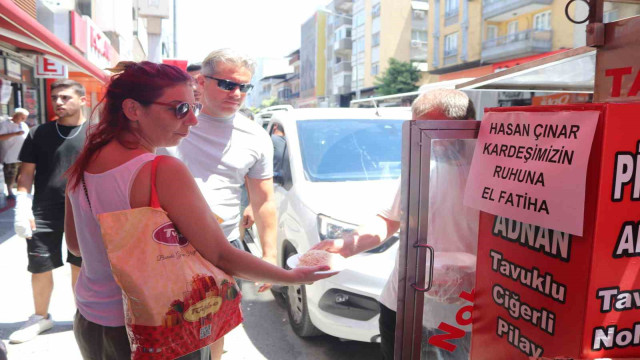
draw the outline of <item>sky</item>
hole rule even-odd
[[[313,15],[318,8],[324,8],[331,0],[177,0],[177,58],[187,59],[189,63],[202,61],[209,52],[218,48],[231,47],[246,53],[253,57],[283,58],[300,47],[300,26]]]

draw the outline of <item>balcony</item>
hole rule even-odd
[[[353,0],[333,0],[333,4],[336,10],[342,11],[345,12],[351,12],[353,5]]]
[[[426,41],[412,40],[411,43],[410,55],[410,59],[413,61],[426,61],[428,55],[427,50],[428,50],[427,43]]]
[[[349,36],[349,38],[345,38],[338,40],[337,39],[334,43],[334,52],[337,54],[351,54],[352,46],[352,40]]]
[[[551,51],[552,45],[552,30],[540,30],[530,29],[525,31],[515,33],[505,36],[490,40],[484,41],[482,45],[481,60],[491,62],[507,60],[513,58],[527,56]]]
[[[333,65],[333,72],[336,73],[344,72],[347,73],[351,73],[352,69],[351,62],[345,61]]]
[[[347,16],[349,15],[341,15],[335,14],[337,15],[332,15],[333,20],[330,25],[332,25],[334,30],[346,25],[347,26],[351,26],[352,24],[352,19]]]
[[[553,0],[483,0],[483,16],[484,20],[488,20],[500,22],[528,13],[541,9],[552,4]]]

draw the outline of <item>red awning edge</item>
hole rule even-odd
[[[109,79],[108,75],[77,52],[69,45],[65,43],[21,9],[11,1],[6,1],[2,0],[0,3],[0,15],[4,20],[10,23],[24,33],[20,35],[27,36],[42,44],[44,48],[49,48],[55,52],[57,56],[82,69],[103,83],[107,83]]]

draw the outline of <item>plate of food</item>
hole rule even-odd
[[[340,255],[322,250],[310,250],[304,254],[296,254],[288,258],[286,262],[289,268],[293,269],[297,267],[308,266],[328,265],[331,270],[315,272],[318,274],[332,274],[340,272],[346,268],[346,259]]]

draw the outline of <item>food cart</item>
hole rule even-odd
[[[454,121],[407,122],[403,128],[402,218],[399,272],[395,359],[428,359],[435,351],[462,352],[469,359],[594,358],[640,358],[640,121],[636,121],[640,110],[640,16],[606,24],[602,23],[603,0],[590,1],[586,47],[572,50],[466,83],[456,88],[497,89],[535,89],[594,91],[594,104],[539,106],[487,109],[482,123]],[[581,74],[564,84],[532,83],[554,66],[567,73],[577,68],[570,63],[594,63],[593,73]],[[460,213],[461,201],[465,207],[479,211],[475,224],[464,234],[451,234],[443,241],[448,226],[468,224],[473,213]],[[457,173],[466,175],[464,187],[439,178],[454,161]],[[447,192],[446,201],[457,203],[443,206],[436,193]],[[476,248],[467,244],[470,231],[476,233]],[[435,301],[442,303],[438,311],[428,306]],[[469,281],[469,267],[473,266],[475,281]],[[461,349],[469,336],[471,348]],[[454,213],[453,220],[437,221]]]

